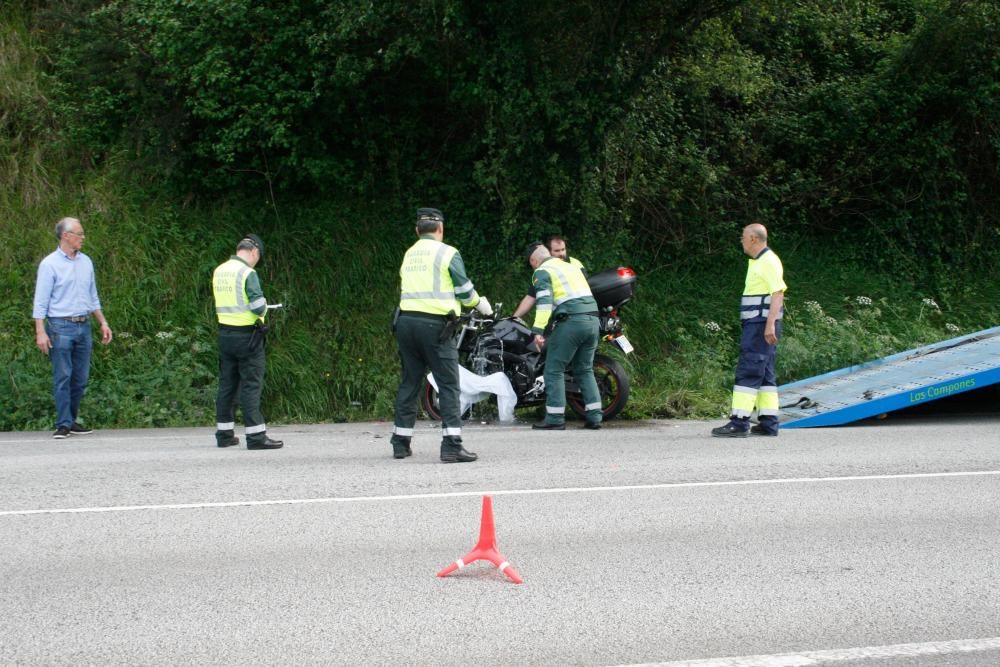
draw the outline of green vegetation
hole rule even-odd
[[[411,212],[418,205],[439,206],[449,218],[448,239],[460,248],[480,291],[513,307],[528,279],[519,252],[528,239],[559,228],[592,269],[629,263],[640,272],[639,298],[623,312],[638,353],[627,361],[635,383],[627,416],[715,417],[726,411],[738,336],[734,305],[746,266],[738,245],[740,227],[755,220],[767,224],[790,286],[778,380],[785,382],[1000,323],[1000,206],[1000,7],[984,0],[727,1],[723,0],[539,1],[387,0],[378,3],[317,0],[15,0],[0,7],[0,320],[0,430],[47,428],[52,419],[48,364],[34,347],[30,314],[36,263],[53,248],[52,226],[63,214],[81,217],[115,342],[97,350],[85,408],[90,422],[102,426],[209,424],[213,419],[215,353],[209,275],[245,231],[258,231],[269,247],[260,271],[267,296],[290,307],[274,315],[265,400],[269,422],[389,418],[398,363],[388,327],[401,255],[412,239]]]

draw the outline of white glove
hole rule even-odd
[[[479,301],[475,308],[477,311],[485,317],[493,316],[493,310],[487,298],[481,296]]]

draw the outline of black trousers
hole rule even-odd
[[[264,442],[266,435],[266,425],[260,408],[265,370],[264,335],[251,327],[235,328],[220,328],[218,332],[219,366],[219,387],[216,401],[217,439],[232,436],[237,403],[241,406],[248,443]]]
[[[444,319],[438,319],[409,315],[403,312],[398,319],[396,327],[396,336],[402,367],[402,375],[395,403],[394,436],[408,438],[412,436],[417,415],[419,395],[428,367],[433,374],[438,387],[442,425],[443,442],[451,443],[451,439],[461,438],[461,422],[458,352],[453,339],[439,340],[446,323]]]

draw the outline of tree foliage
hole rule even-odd
[[[598,235],[594,245],[641,240],[651,262],[694,249],[710,251],[737,226],[756,219],[802,238],[842,233],[878,261],[907,261],[929,244],[944,249],[939,261],[946,263],[996,245],[998,172],[998,89],[1000,8],[986,0],[786,0],[562,1],[381,0],[54,0],[36,13],[51,35],[61,114],[73,137],[98,161],[123,151],[139,171],[197,193],[267,186],[268,196],[375,197],[441,202],[468,219],[482,219],[483,248],[552,227]]]

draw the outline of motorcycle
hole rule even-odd
[[[497,304],[493,316],[485,317],[474,311],[462,315],[456,342],[459,352],[459,363],[474,374],[485,376],[498,372],[505,373],[517,397],[516,408],[545,404],[544,370],[545,349],[538,350],[530,327],[518,318],[500,316],[502,304]],[[621,267],[597,273],[587,279],[598,305],[600,340],[615,345],[626,356],[635,350],[624,333],[619,311],[633,297],[637,275],[630,267]],[[624,410],[630,395],[630,382],[622,363],[605,354],[595,354],[593,368],[601,399],[603,420],[612,419]],[[582,418],[586,412],[582,393],[568,368],[565,375],[567,405]],[[433,420],[441,420],[437,392],[428,381],[421,395],[421,403],[426,414]]]

